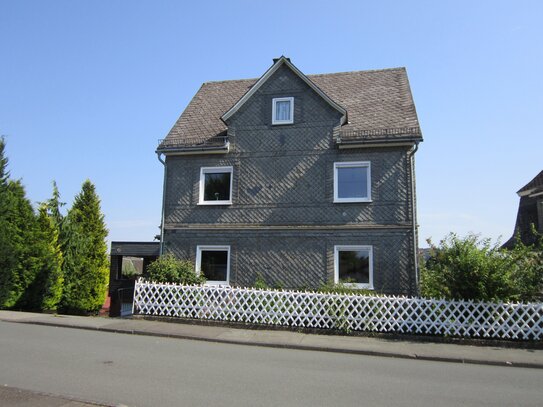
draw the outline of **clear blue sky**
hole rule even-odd
[[[272,63],[272,58],[285,54],[306,74],[372,69],[406,66],[425,140],[417,154],[418,211],[422,246],[428,236],[437,241],[451,230],[463,235],[471,231],[486,237],[507,239],[512,233],[519,201],[515,192],[543,169],[543,132],[540,127],[543,111],[543,2],[539,1],[265,1],[14,1],[0,0],[0,133],[6,136],[11,175],[22,180],[33,203],[50,197],[52,180],[57,180],[63,199],[70,204],[87,177],[96,184],[112,240],[151,240],[159,231],[163,170],[154,153],[158,140],[164,137],[201,84],[206,81],[260,77]]]

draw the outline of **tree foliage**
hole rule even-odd
[[[103,303],[105,298],[108,274],[108,261],[106,239],[108,233],[100,207],[100,201],[93,184],[88,180],[83,183],[81,192],[77,195],[72,206],[62,224],[62,247],[64,255],[63,273],[64,277],[64,288],[61,303],[63,311],[73,313],[83,314],[97,312]]]
[[[204,276],[201,274],[197,275],[191,262],[187,260],[181,260],[170,254],[167,254],[160,257],[149,265],[146,272],[147,276],[151,281],[163,283],[189,284],[202,284],[206,281]]]
[[[524,301],[540,301],[543,297],[543,236],[536,232],[534,225],[532,225],[532,232],[535,238],[533,245],[525,245],[519,237],[515,246],[509,251],[509,255],[512,259],[513,264],[512,277],[515,288],[515,292],[513,299]]]
[[[4,153],[5,149],[5,141],[0,138],[0,297],[0,307],[38,311],[43,310],[51,311],[55,309],[59,301],[62,288],[62,278],[61,269],[62,257],[58,241],[58,232],[44,208],[40,209],[38,217],[27,197],[23,185],[19,180],[10,180],[7,168],[8,160]]]
[[[7,180],[1,188],[0,197],[0,251],[0,307],[5,308],[15,307],[19,308],[23,306],[25,301],[24,293],[35,277],[36,259],[33,255],[35,238],[36,220],[30,201],[26,198],[24,188],[20,181]]]
[[[57,186],[54,182],[52,198],[41,204],[37,214],[27,198],[22,183],[18,180],[10,180],[7,166],[9,161],[5,155],[5,141],[0,137],[0,308],[7,308],[40,311],[55,311],[62,304],[63,311],[81,313],[98,311],[104,300],[108,273],[108,259],[105,239],[107,235],[99,199],[91,182],[86,180],[82,188],[66,218],[61,213],[62,204]]]
[[[473,234],[463,238],[451,233],[436,246],[430,240],[431,256],[421,270],[421,295],[428,297],[454,299],[469,299],[489,301],[501,300],[508,301],[533,301],[540,295],[543,282],[543,253],[540,247],[530,247],[520,244],[511,251],[502,249],[488,239],[481,239]]]
[[[38,231],[40,234],[40,240],[42,247],[42,266],[40,272],[40,286],[39,305],[41,310],[46,311],[56,311],[62,297],[64,279],[62,269],[63,259],[59,239],[59,230],[54,216],[49,213],[46,206],[42,205],[39,210],[38,225]]]

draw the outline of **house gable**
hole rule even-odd
[[[227,120],[228,134],[232,128],[238,128],[242,127],[256,129],[276,130],[283,133],[288,132],[290,128],[310,124],[314,126],[324,122],[329,126],[339,126],[345,116],[331,105],[296,73],[287,66],[283,65],[273,72],[261,86],[254,92],[245,101]],[[286,125],[273,124],[273,106],[274,100],[285,100],[290,99],[293,104],[293,122]]]
[[[327,103],[341,114],[341,120],[340,125],[345,123],[347,120],[347,112],[344,108],[334,101],[328,96],[313,82],[292,64],[288,58],[283,56],[275,60],[271,68],[244,94],[242,98],[233,105],[221,118],[224,122],[228,123],[229,119],[241,108],[245,105],[250,98],[256,93],[273,77],[282,76],[286,75],[286,69],[289,70],[298,77]],[[277,90],[289,91],[291,89],[281,89],[280,83]]]

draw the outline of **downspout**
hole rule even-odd
[[[162,205],[161,223],[160,228],[161,229],[160,234],[160,244],[159,255],[163,255],[164,243],[164,232],[165,210],[166,188],[167,170],[166,162],[161,157],[162,153],[157,151],[157,157],[159,161],[163,164],[164,168],[163,194]]]
[[[415,273],[416,291],[417,296],[420,294],[419,285],[419,279],[418,256],[418,236],[417,229],[416,206],[416,202],[415,171],[415,163],[414,165],[415,154],[418,150],[418,142],[416,142],[413,150],[410,156],[411,176],[411,185],[412,207],[412,221],[413,245],[414,253],[413,251]]]

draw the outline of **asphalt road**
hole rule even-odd
[[[541,406],[543,402],[543,370],[444,363],[309,351],[288,350],[120,334],[0,322],[0,384],[23,389],[61,395],[105,404],[135,406],[421,406]]]

